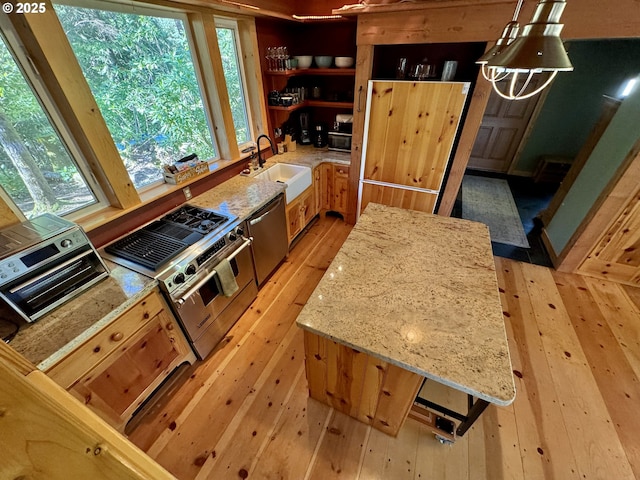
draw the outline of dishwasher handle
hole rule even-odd
[[[252,226],[260,222],[277,208],[283,200],[284,197],[281,194],[277,199],[277,200],[272,201],[272,203],[268,205],[268,210],[264,213],[258,217],[249,220],[249,225]]]

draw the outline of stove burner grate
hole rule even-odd
[[[105,247],[105,251],[111,254],[134,262],[154,270],[174,257],[186,249],[189,245],[185,243],[160,235],[144,230],[138,230],[127,236]]]

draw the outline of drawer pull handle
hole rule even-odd
[[[121,332],[116,332],[111,335],[111,340],[117,342],[123,339],[123,333]]]

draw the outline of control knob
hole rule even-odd
[[[68,239],[63,239],[60,244],[62,248],[68,248],[73,245],[73,241],[72,240],[67,238]]]
[[[188,275],[192,275],[196,273],[196,269],[195,265],[191,264],[186,268],[185,273]]]
[[[185,277],[183,273],[178,273],[174,278],[174,282],[177,284],[181,284],[185,282]]]
[[[244,235],[244,231],[242,227],[240,226],[238,226],[235,231],[237,235],[242,237]]]

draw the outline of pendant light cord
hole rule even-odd
[[[515,22],[516,22],[519,16],[520,11],[524,0],[518,0],[518,2],[515,9],[512,21]]]

